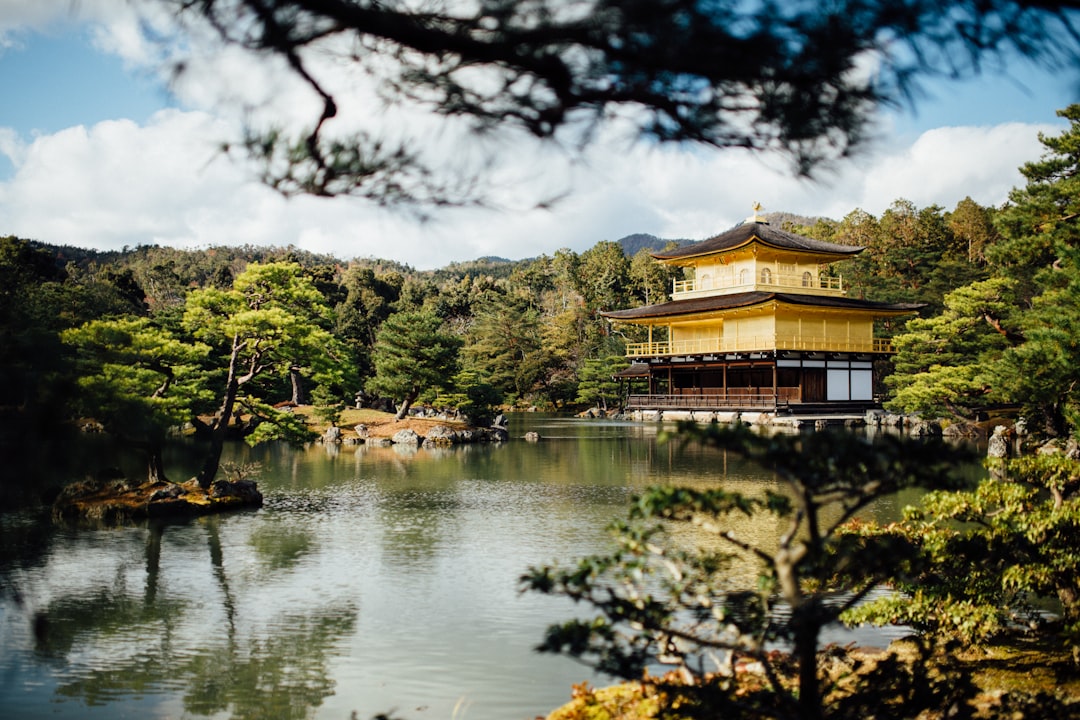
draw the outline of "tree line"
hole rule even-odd
[[[480,422],[500,406],[557,409],[617,405],[619,388],[610,376],[625,365],[625,343],[644,340],[642,327],[611,327],[599,311],[665,302],[681,270],[658,264],[649,253],[677,242],[631,236],[625,245],[639,249],[628,256],[623,243],[605,240],[580,253],[567,249],[516,262],[492,257],[423,272],[389,259],[343,259],[296,249],[247,246],[184,250],[149,245],[108,252],[48,245],[14,237],[0,239],[5,344],[0,357],[0,399],[7,441],[16,447],[28,432],[46,436],[56,424],[79,417],[94,418],[115,436],[150,450],[156,458],[167,428],[189,422],[218,445],[229,434],[255,439],[304,437],[294,417],[273,406],[284,402],[333,408],[346,403],[393,404],[401,417],[417,402],[456,407]],[[965,287],[986,282],[1011,263],[1006,222],[1017,211],[984,207],[967,197],[951,210],[898,200],[879,217],[858,209],[839,220],[776,215],[787,229],[820,239],[866,247],[856,259],[839,267],[851,295],[885,301],[925,302],[924,323],[940,323]],[[896,406],[914,411],[941,409],[910,404],[911,358],[921,354],[900,335]],[[156,461],[151,461],[150,477],[161,475]],[[213,463],[201,474],[208,483]]]

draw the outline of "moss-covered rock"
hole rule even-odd
[[[178,484],[166,481],[149,482],[133,486],[122,480],[112,480],[104,483],[92,481],[73,483],[63,490],[53,505],[54,518],[66,521],[90,521],[111,524],[154,518],[175,518],[190,517],[243,509],[262,507],[263,498],[255,483],[249,480],[215,482],[209,489],[204,489],[193,480]]]

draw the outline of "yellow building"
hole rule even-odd
[[[708,409],[802,407],[803,411],[866,408],[874,406],[874,361],[892,352],[888,342],[874,337],[875,320],[912,314],[923,305],[912,303],[890,304],[847,298],[841,276],[823,273],[829,264],[858,254],[864,248],[818,241],[774,228],[756,215],[744,223],[711,239],[652,255],[660,262],[685,268],[687,280],[675,281],[671,302],[602,314],[613,322],[647,326],[649,341],[629,344],[626,355],[634,362],[622,377],[647,383],[648,393],[631,395],[628,409]]]

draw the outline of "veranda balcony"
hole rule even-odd
[[[745,272],[736,277],[726,278],[709,278],[702,280],[676,280],[673,284],[672,300],[703,297],[720,293],[758,291],[794,290],[803,294],[835,296],[843,296],[845,291],[842,277],[814,276],[808,273],[799,275],[777,273],[766,268],[757,273]]]
[[[782,350],[832,352],[873,353],[885,354],[893,352],[891,342],[884,339],[845,339],[805,336],[787,337],[765,336],[743,336],[735,338],[707,339],[654,342],[628,343],[626,357],[650,357],[684,355],[699,355]]]
[[[685,389],[666,394],[633,394],[629,395],[625,406],[627,410],[646,409],[689,410],[742,409],[772,409],[801,401],[801,388],[797,387],[743,387],[741,388],[703,388]]]

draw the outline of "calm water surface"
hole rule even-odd
[[[570,659],[533,653],[546,625],[575,615],[574,605],[560,599],[518,594],[517,579],[529,566],[606,550],[608,521],[622,515],[632,493],[657,482],[740,485],[749,490],[774,482],[768,474],[720,451],[656,443],[656,426],[526,415],[512,418],[512,436],[536,429],[542,442],[434,449],[231,447],[229,461],[259,461],[266,504],[262,510],[162,526],[97,529],[56,528],[35,515],[0,515],[0,718],[322,718],[368,718],[385,711],[410,719],[523,720],[544,714],[568,700],[572,683],[607,681]],[[874,508],[880,519],[894,518],[903,499]],[[748,526],[741,529],[768,543],[773,528]],[[194,474],[178,455],[173,478]],[[867,634],[858,640],[881,643],[883,635]]]

